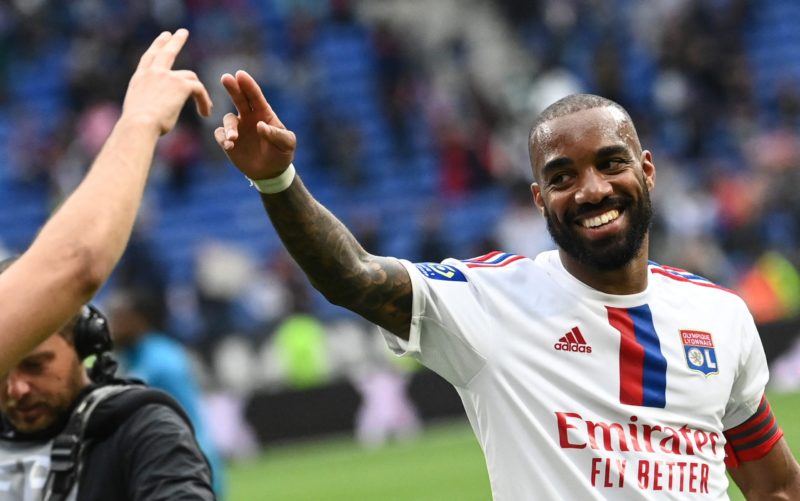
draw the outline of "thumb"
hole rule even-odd
[[[296,147],[296,137],[294,133],[288,130],[273,126],[261,121],[257,123],[257,130],[260,136],[276,147],[279,150],[287,153],[293,151]]]

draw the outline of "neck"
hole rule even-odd
[[[573,276],[593,289],[609,294],[618,295],[627,295],[639,293],[646,289],[648,282],[648,240],[646,237],[639,252],[631,261],[616,270],[599,270],[579,262],[559,248],[559,256],[566,270]]]

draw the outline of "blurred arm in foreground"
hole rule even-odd
[[[208,116],[212,105],[208,92],[193,71],[173,70],[172,65],[188,37],[188,31],[181,29],[174,33],[162,32],[143,55],[129,83],[121,116],[85,178],[72,194],[44,226],[28,250],[0,278],[0,361],[0,372],[5,372],[34,347],[64,324],[94,295],[111,273],[123,252],[129,238],[141,200],[158,138],[173,128],[185,102],[191,95],[200,114]]]

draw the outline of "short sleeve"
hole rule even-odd
[[[411,326],[408,341],[399,338],[388,331],[381,329],[388,346],[396,355],[413,357],[457,387],[465,387],[486,364],[486,354],[480,338],[485,320],[480,313],[482,309],[475,295],[474,288],[465,274],[455,263],[436,264],[432,263],[416,264],[403,260],[399,260],[410,274],[413,291]]]
[[[738,426],[753,416],[758,410],[769,377],[767,361],[757,329],[751,315],[748,312],[741,323],[743,327],[742,337],[743,341],[740,362],[723,419],[723,426],[725,430]]]

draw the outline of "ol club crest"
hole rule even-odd
[[[710,333],[706,332],[691,330],[681,330],[680,333],[686,359],[689,369],[702,373],[706,376],[719,373],[715,351],[712,337]]]

